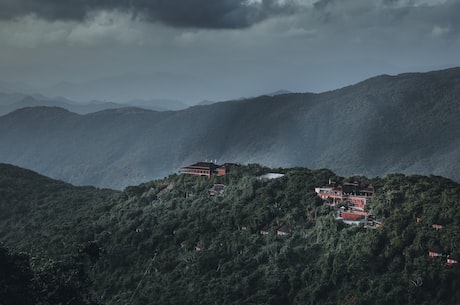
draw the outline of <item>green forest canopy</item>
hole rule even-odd
[[[446,266],[446,256],[457,254],[460,243],[460,186],[448,179],[434,176],[409,176],[394,174],[382,178],[338,177],[329,170],[310,170],[302,168],[271,169],[255,165],[240,166],[225,176],[211,178],[177,175],[127,188],[122,192],[92,188],[79,188],[43,177],[21,169],[2,165],[0,179],[0,206],[3,212],[0,228],[0,241],[13,250],[26,252],[30,257],[32,270],[40,270],[50,259],[83,267],[87,276],[88,289],[93,299],[102,304],[403,304],[460,304],[460,270],[458,265]],[[314,187],[326,184],[330,177],[339,183],[358,180],[372,184],[377,190],[369,205],[375,215],[385,219],[383,228],[367,229],[361,226],[347,226],[335,219],[335,212],[314,194]],[[226,184],[225,190],[221,195],[209,196],[208,191],[215,183]],[[276,229],[285,224],[290,225],[291,233],[285,236],[276,236]],[[283,177],[271,180],[257,178],[268,172],[285,173]],[[444,256],[434,259],[428,258],[428,250],[438,249]],[[434,230],[431,224],[443,224],[443,230]],[[267,227],[269,235],[259,234]]]

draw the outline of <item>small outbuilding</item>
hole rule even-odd
[[[209,195],[213,196],[221,194],[224,192],[226,186],[223,184],[214,184],[214,186],[210,189],[208,190],[209,194]]]
[[[285,236],[290,234],[292,229],[290,225],[289,224],[285,224],[283,225],[277,229],[277,235],[280,236]]]
[[[458,264],[459,259],[460,255],[460,253],[456,252],[447,256],[447,258],[446,265],[451,266]]]

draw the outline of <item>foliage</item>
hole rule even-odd
[[[32,304],[41,305],[57,305],[61,304],[76,305],[98,305],[93,300],[89,292],[87,284],[88,280],[83,265],[74,261],[60,262],[49,260],[35,271],[31,266],[29,256],[23,253],[12,253],[4,247],[0,247],[0,305],[15,305],[19,304],[24,305]]]
[[[233,169],[227,176],[207,178],[177,175],[131,187],[120,193],[91,189],[94,202],[83,209],[72,210],[71,215],[59,209],[63,219],[69,216],[70,227],[58,217],[43,218],[36,202],[66,198],[71,203],[89,190],[78,188],[53,189],[37,177],[31,177],[29,184],[30,194],[25,196],[11,179],[7,200],[0,201],[3,209],[19,198],[29,198],[33,209],[26,214],[16,211],[9,215],[24,224],[41,219],[34,228],[39,233],[32,235],[20,230],[14,234],[7,232],[12,223],[1,221],[0,240],[7,238],[10,247],[29,250],[31,254],[43,253],[57,260],[84,267],[91,281],[91,290],[103,304],[364,304],[460,304],[460,265],[446,266],[444,256],[460,251],[460,185],[444,178],[395,174],[382,178],[368,179],[364,177],[341,178],[328,170],[310,170],[302,168],[270,169],[254,164]],[[314,187],[326,184],[330,178],[339,183],[357,180],[366,181],[376,187],[377,192],[369,207],[378,219],[384,219],[384,227],[369,230],[362,226],[347,226],[335,219],[335,211],[315,195]],[[63,244],[43,242],[41,236],[51,227],[55,228],[49,238],[70,241]],[[226,184],[224,194],[210,196],[208,190],[216,183]],[[444,257],[430,259],[427,252],[435,247],[441,249]],[[277,179],[259,179],[266,172],[278,172],[286,175]],[[276,231],[286,224],[291,230],[289,234],[280,237]],[[78,278],[78,274],[59,269],[56,273]],[[34,262],[34,270],[47,266],[45,261]],[[433,228],[434,223],[445,227],[438,231]],[[70,257],[71,253],[79,253],[78,260]],[[86,289],[88,282],[84,282],[77,289]],[[5,192],[4,183],[0,191]]]
[[[33,288],[33,275],[26,256],[18,254],[10,254],[8,250],[0,246],[0,304],[4,305],[21,304],[26,305],[35,303],[35,296]]]

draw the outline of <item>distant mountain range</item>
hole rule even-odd
[[[133,100],[123,103],[118,103],[99,101],[93,101],[85,103],[80,103],[69,100],[65,98],[49,98],[40,94],[7,93],[0,92],[0,116],[21,108],[41,106],[56,107],[60,107],[79,114],[86,114],[109,109],[115,109],[127,107],[137,107],[150,110],[159,111],[174,111],[188,108],[190,106],[180,101],[164,99],[138,100]]]
[[[384,175],[391,172],[416,173],[440,175],[460,181],[460,67],[446,70],[424,73],[411,73],[394,76],[382,75],[348,87],[320,94],[304,93],[292,93],[198,106],[178,111],[158,112],[133,108],[115,109],[80,115],[55,107],[35,107],[18,110],[0,118],[0,161],[32,169],[41,173],[79,185],[86,184],[116,188],[121,188],[170,174],[185,164],[206,159],[220,162],[261,163],[268,166],[305,166],[311,168],[330,168],[341,175],[361,174],[371,176]]]
[[[124,74],[83,81],[62,81],[58,83],[50,85],[31,85],[20,82],[10,82],[0,80],[0,92],[9,93],[22,93],[31,95],[39,93],[45,96],[53,98],[58,97],[63,97],[81,103],[93,100],[106,101],[123,104],[130,100],[137,99],[145,100],[156,99],[163,99],[168,96],[168,99],[181,100],[191,102],[196,98],[198,92],[209,87],[209,82],[205,82],[201,79],[190,75],[163,73],[146,74],[138,73],[126,73]]]

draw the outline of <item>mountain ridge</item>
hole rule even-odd
[[[39,94],[5,93],[0,93],[0,116],[10,113],[18,109],[29,107],[39,107],[43,106],[52,107],[60,107],[79,114],[86,114],[101,111],[107,109],[113,109],[135,107],[156,111],[170,111],[188,108],[190,106],[179,101],[173,100],[158,99],[142,100],[132,100],[125,103],[117,103],[105,101],[99,101],[95,100],[85,103],[80,103],[61,97],[49,98]]]
[[[0,117],[0,140],[7,145],[0,146],[0,161],[20,165],[75,184],[90,184],[98,186],[119,188],[168,175],[184,165],[206,159],[220,162],[259,163],[272,167],[285,166],[304,166],[310,168],[330,168],[342,175],[363,174],[369,176],[380,176],[394,172],[442,175],[460,182],[460,140],[458,136],[460,109],[460,67],[446,70],[424,73],[407,73],[400,76],[378,76],[344,88],[324,93],[294,93],[201,105],[178,111],[157,112],[132,108],[97,112],[92,114],[69,117],[68,121],[53,121],[46,123],[30,120],[23,114],[20,120],[17,113]],[[48,125],[49,134],[41,127]],[[46,112],[46,108],[40,108],[40,112]]]

